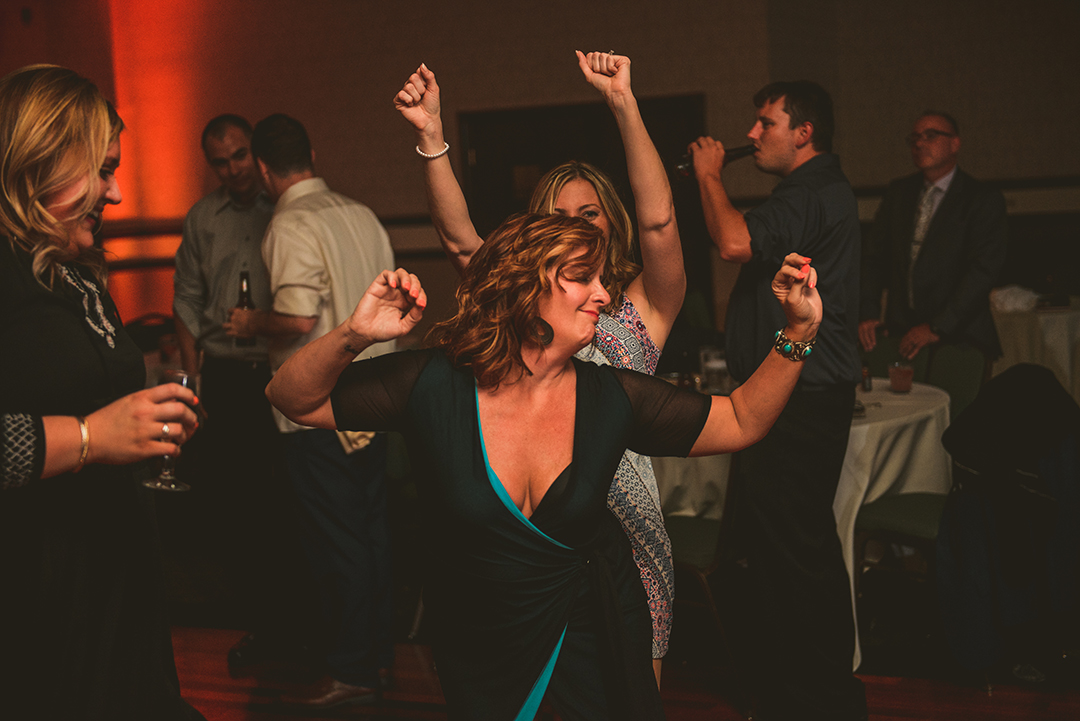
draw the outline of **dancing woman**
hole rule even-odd
[[[380,274],[347,322],[302,349],[280,369],[267,389],[272,403],[299,424],[327,428],[401,431],[417,466],[430,541],[425,596],[436,662],[450,719],[532,720],[545,694],[565,719],[661,719],[664,713],[650,663],[652,634],[648,604],[626,535],[606,508],[609,483],[627,446],[644,455],[706,455],[740,450],[762,438],[781,411],[799,376],[822,314],[815,273],[806,259],[791,253],[775,278],[773,288],[788,320],[778,334],[777,349],[729,399],[687,392],[644,374],[581,361],[573,356],[592,341],[600,312],[611,302],[601,277],[609,249],[606,235],[579,218],[528,215],[505,222],[474,255],[458,289],[458,314],[431,331],[432,348],[352,362],[371,343],[401,336],[417,324],[427,300],[417,279],[402,270]]]
[[[631,86],[630,59],[612,53],[577,53],[579,66],[586,80],[598,90],[613,113],[625,148],[628,172],[635,201],[642,265],[633,262],[633,224],[609,177],[588,163],[573,161],[555,167],[541,179],[531,199],[529,212],[581,217],[601,229],[610,242],[605,277],[614,301],[602,312],[593,343],[580,350],[579,358],[652,374],[683,301],[686,283],[680,241],[668,177],[642,120]],[[620,462],[607,501],[631,541],[636,562],[648,597],[653,627],[654,672],[659,683],[661,661],[667,650],[671,624],[674,580],[670,541],[664,526],[658,489],[650,458],[628,451]],[[441,117],[441,94],[433,72],[422,64],[395,98],[395,105],[417,132],[417,150],[425,159],[425,179],[431,215],[442,245],[460,273],[482,245],[447,156]]]

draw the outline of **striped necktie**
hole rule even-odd
[[[941,189],[934,184],[925,188],[920,198],[912,241],[908,277],[908,306],[914,308],[913,274],[915,264],[918,257],[932,217],[936,198],[940,195]]]

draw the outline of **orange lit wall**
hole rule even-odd
[[[196,0],[179,3],[149,3],[136,0],[110,0],[110,12],[115,103],[127,126],[122,138],[122,160],[118,175],[124,199],[122,204],[107,211],[110,218],[181,218],[202,194],[202,159],[190,128],[202,126],[203,118],[195,117],[200,80],[204,79],[199,59],[205,37],[204,26],[213,15],[214,3]],[[148,272],[113,272],[110,289],[125,321],[147,312],[172,314],[172,273],[170,268]],[[138,243],[145,246],[144,256],[158,256],[149,244]]]

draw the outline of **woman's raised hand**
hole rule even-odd
[[[415,73],[411,75],[403,87],[394,97],[394,106],[413,126],[419,135],[432,134],[437,130],[441,135],[441,117],[440,94],[435,75],[425,64],[421,64]],[[430,152],[437,152],[440,148]]]
[[[348,322],[349,332],[358,338],[371,343],[391,340],[403,336],[413,329],[421,319],[427,303],[427,298],[418,277],[400,268],[394,271],[383,270],[365,292]]]
[[[127,395],[89,415],[86,419],[89,432],[88,463],[126,464],[153,457],[178,454],[180,445],[189,439],[198,426],[196,414],[192,409],[198,402],[192,391],[177,384],[165,384]]]
[[[782,306],[790,327],[804,337],[795,340],[809,340],[815,336],[822,317],[822,308],[821,299],[816,288],[817,282],[817,271],[810,265],[811,259],[792,252],[786,258],[772,281],[772,290]]]
[[[608,100],[619,94],[631,92],[630,67],[631,63],[629,57],[601,52],[590,52],[587,56],[580,51],[575,51],[578,59],[579,65],[587,81],[592,85]]]

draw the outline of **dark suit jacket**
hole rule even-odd
[[[891,334],[901,335],[914,326],[926,322],[942,336],[943,342],[971,343],[993,359],[1001,353],[987,298],[1006,257],[1007,233],[1004,195],[958,169],[930,224],[914,268],[914,308],[908,304],[907,279],[917,203],[923,187],[921,172],[893,181],[887,189],[872,228],[863,242],[860,320],[880,318],[882,288],[888,288],[886,326]]]

